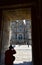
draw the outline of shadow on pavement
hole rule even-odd
[[[22,62],[24,63],[14,64],[15,65],[32,65],[32,62]]]

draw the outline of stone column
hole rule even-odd
[[[0,65],[1,65],[1,55],[2,43],[2,10],[0,8]]]
[[[8,17],[3,16],[2,20],[3,24],[3,32],[2,30],[3,34],[2,39],[2,44],[1,57],[1,65],[4,65],[5,53],[6,49],[7,50],[9,46],[9,25],[10,27],[9,23],[10,23],[8,19],[6,18]]]

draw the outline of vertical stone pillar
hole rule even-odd
[[[9,23],[10,23],[8,19],[6,18],[8,17],[3,16],[2,20],[3,24],[3,29],[2,33],[3,31],[2,40],[2,44],[1,57],[1,65],[2,65],[6,64],[4,62],[5,56],[5,52],[8,48],[9,46]]]
[[[37,2],[34,4],[33,4],[31,13],[32,17],[32,48],[33,54],[32,52],[33,56],[33,61],[34,65],[40,65],[40,45],[39,47],[40,43],[40,32],[39,34],[40,30],[40,27],[39,22],[40,22],[38,18],[38,13],[39,15],[38,9]]]
[[[1,65],[1,55],[2,43],[2,10],[0,8],[0,65]]]
[[[40,26],[40,53],[41,51],[40,58],[40,65],[42,64],[42,0],[39,0],[39,14]]]

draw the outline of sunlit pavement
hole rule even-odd
[[[15,45],[16,54],[14,55],[16,59],[15,58],[15,62],[12,62],[16,65],[31,65],[32,57],[32,48],[30,44],[28,48],[28,45]]]
[[[15,45],[16,54],[14,55],[16,59],[15,58],[15,62],[13,62],[13,65],[32,65],[32,48],[30,44],[28,48],[28,45]],[[5,65],[4,60],[4,54],[2,54],[2,56],[1,57],[1,61],[0,65]],[[1,52],[3,53],[5,51]],[[14,46],[14,45],[13,44],[13,46]]]

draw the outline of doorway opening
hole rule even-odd
[[[9,48],[9,47],[11,43],[16,50],[15,58],[16,56],[16,58],[14,62],[13,63],[13,64],[17,64],[20,65],[18,64],[25,65],[23,64],[28,65],[26,64],[31,65],[32,65],[32,31],[31,18],[31,8],[19,8],[21,9],[7,10],[3,10],[3,20],[2,21],[4,26],[3,29],[3,36],[2,45],[2,49],[1,56],[2,54],[1,58],[2,62],[1,60],[2,64],[3,65],[4,63],[4,55],[6,54],[4,54],[7,49]]]
[[[10,44],[12,44],[13,46],[14,47],[17,53],[15,54],[15,57],[16,57],[15,62],[12,62],[16,64],[26,64],[26,65],[28,64],[31,65],[32,64],[32,37],[31,37],[31,28],[33,28],[31,27],[31,20],[28,19],[28,20],[14,20],[14,21],[10,22]],[[30,63],[30,64],[29,64]]]

